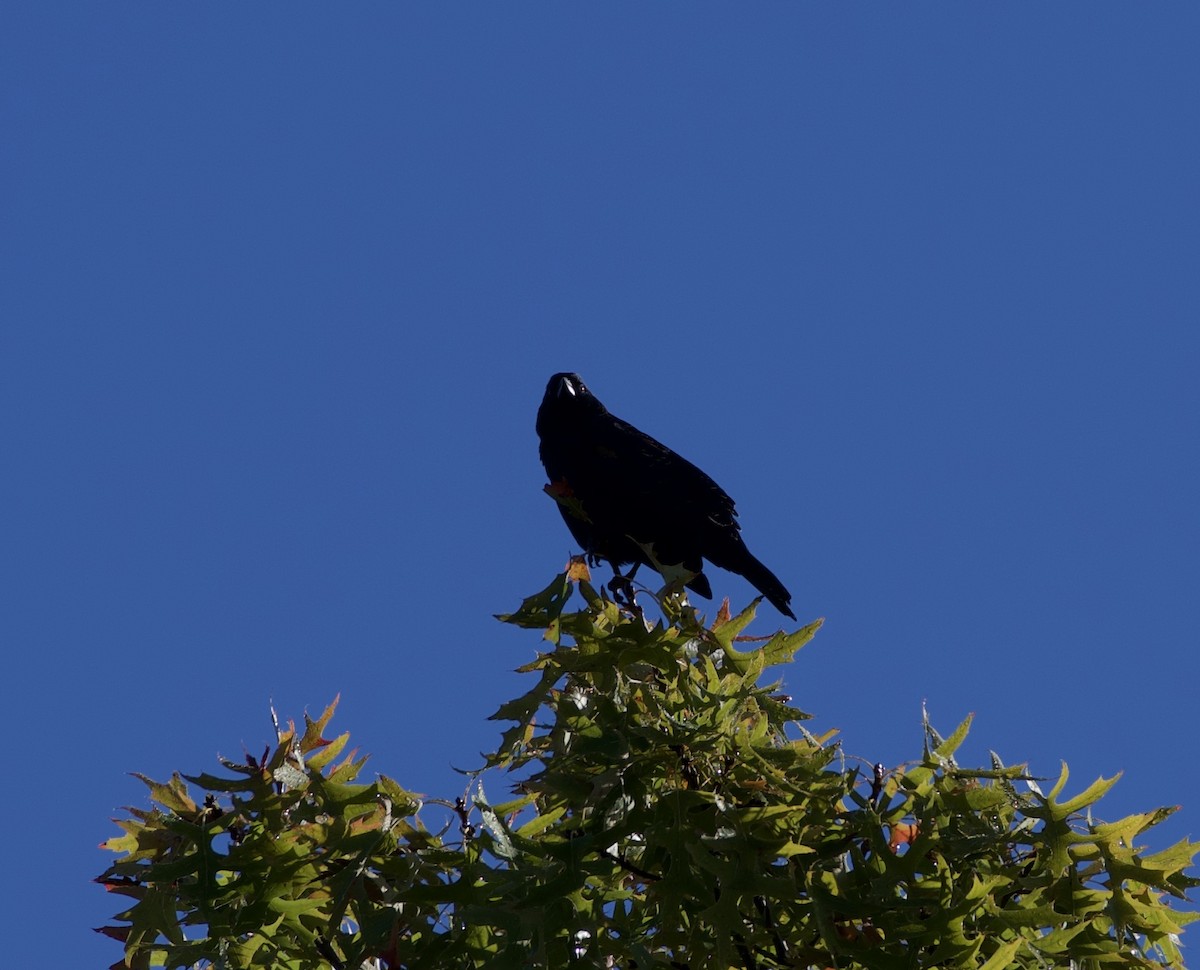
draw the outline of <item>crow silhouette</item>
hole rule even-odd
[[[703,570],[703,560],[747,578],[783,615],[796,619],[790,608],[791,595],[775,575],[750,553],[741,536],[733,500],[707,474],[658,441],[610,413],[575,373],[558,373],[550,379],[536,419],[540,456],[551,483],[546,489],[558,500],[560,512],[576,541],[592,559],[609,561],[619,582],[621,566],[632,563],[629,579],[642,563],[656,569],[668,580],[683,577],[686,586],[707,599],[713,594]]]

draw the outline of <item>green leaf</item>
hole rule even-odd
[[[364,765],[344,732],[326,742],[335,704],[297,733],[290,722],[263,758],[223,764],[230,778],[200,773],[147,784],[154,807],[129,809],[106,844],[115,859],[100,879],[127,907],[104,932],[125,947],[122,965],[300,970],[339,964],[459,968],[548,966],[839,967],[849,970],[908,970],[915,966],[1033,970],[1072,965],[1089,970],[1182,966],[1178,935],[1198,914],[1171,907],[1199,882],[1187,874],[1198,847],[1187,840],[1157,851],[1134,845],[1171,813],[1165,808],[1093,824],[1090,808],[1117,780],[1104,778],[1063,802],[1067,765],[1049,795],[1025,793],[1026,768],[1008,768],[994,755],[983,768],[955,764],[972,719],[944,738],[925,716],[910,741],[916,757],[879,773],[830,742],[834,732],[797,736],[797,722],[808,715],[763,681],[815,634],[820,620],[745,651],[734,649],[758,602],[711,632],[694,609],[668,595],[655,625],[582,585],[584,608],[567,612],[571,586],[561,575],[508,621],[566,640],[524,666],[526,692],[499,707],[494,719],[510,722],[480,767],[468,769],[468,795],[424,798],[381,775],[370,785],[356,780]],[[509,785],[503,804],[491,805],[483,781]]]
[[[942,741],[935,747],[933,754],[936,758],[950,761],[967,736],[973,720],[973,714],[967,716],[958,726],[949,738]]]
[[[171,780],[165,784],[156,782],[144,775],[134,772],[133,776],[139,779],[150,789],[152,798],[166,809],[185,815],[191,815],[197,813],[197,807],[194,801],[189,796],[181,775],[177,773],[173,774]]]
[[[724,649],[730,650],[736,637],[742,634],[756,616],[757,608],[764,597],[758,596],[740,612],[712,630],[712,634]]]
[[[525,599],[517,611],[507,614],[497,614],[496,618],[503,622],[530,629],[546,629],[558,620],[573,588],[565,572],[554,578],[544,590]]]
[[[1122,774],[1118,774],[1109,779],[1100,778],[1081,793],[1074,798],[1062,803],[1058,803],[1056,807],[1056,814],[1066,814],[1078,812],[1083,808],[1095,803],[1104,795],[1118,782]]]
[[[1027,945],[1021,938],[1001,944],[995,951],[981,966],[979,970],[1005,970],[1012,965],[1012,959],[1021,947]]]

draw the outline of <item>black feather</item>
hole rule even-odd
[[[741,536],[733,499],[704,472],[655,439],[610,413],[574,373],[558,373],[551,378],[536,418],[541,458],[554,491],[561,497],[560,510],[574,538],[588,554],[608,561],[617,570],[626,563],[644,564],[656,569],[680,567],[692,574],[686,585],[704,598],[712,597],[711,587],[703,572],[703,560],[743,576],[785,615],[795,618],[790,608],[790,594],[777,577],[750,553]]]

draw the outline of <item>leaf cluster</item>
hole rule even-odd
[[[493,716],[510,725],[440,832],[425,827],[431,808],[387,778],[358,782],[364,759],[341,755],[348,738],[323,739],[333,706],[300,733],[288,726],[274,752],[225,766],[234,777],[188,777],[204,795],[197,801],[181,776],[150,785],[153,811],[131,809],[106,847],[121,855],[100,880],[135,901],[106,932],[122,940],[129,967],[668,967],[821,968],[1182,967],[1178,933],[1195,915],[1169,905],[1197,882],[1184,874],[1198,848],[1188,841],[1149,855],[1136,841],[1171,812],[1163,809],[1103,824],[1091,812],[1116,779],[1101,779],[1076,796],[1066,797],[1067,769],[1045,795],[1020,767],[959,768],[954,759],[969,723],[943,739],[929,725],[921,757],[897,769],[847,764],[837,745],[802,728],[807,716],[762,676],[769,667],[789,661],[820,627],[819,621],[743,650],[755,606],[707,625],[680,600],[666,593],[657,624],[578,581],[585,607],[566,611],[576,585],[566,573],[501,620],[541,632],[554,645],[522,669],[535,683]],[[504,773],[512,796],[492,803],[482,785]]]

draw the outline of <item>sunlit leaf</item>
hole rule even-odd
[[[1092,819],[1092,807],[1117,780],[1104,778],[1066,799],[1067,768],[1045,796],[1022,767],[958,765],[971,718],[943,737],[924,711],[910,741],[915,757],[899,765],[876,765],[834,745],[835,731],[809,734],[798,723],[809,716],[788,697],[806,684],[762,684],[815,635],[822,621],[757,639],[746,636],[758,601],[734,617],[722,606],[711,629],[679,597],[666,596],[658,621],[598,593],[579,569],[559,576],[505,620],[555,641],[524,666],[526,693],[500,705],[493,719],[509,722],[478,766],[466,766],[467,790],[440,797],[418,796],[387,777],[363,782],[365,757],[329,729],[336,701],[298,731],[289,721],[263,755],[222,763],[230,778],[203,772],[147,784],[152,806],[129,808],[104,846],[116,859],[97,881],[126,907],[101,931],[125,951],[122,966],[286,970],[334,966],[489,967],[658,966],[906,970],[917,965],[962,970],[1183,967],[1179,934],[1197,914],[1170,907],[1198,882],[1187,873],[1198,848],[1186,840],[1155,852],[1136,844],[1171,812],[1162,808],[1104,823]],[[836,689],[822,682],[814,689],[827,713],[855,703],[864,668]],[[510,788],[499,805],[484,796],[484,781]],[[583,593],[583,608],[566,611],[574,581]],[[400,739],[419,755],[424,738]]]

